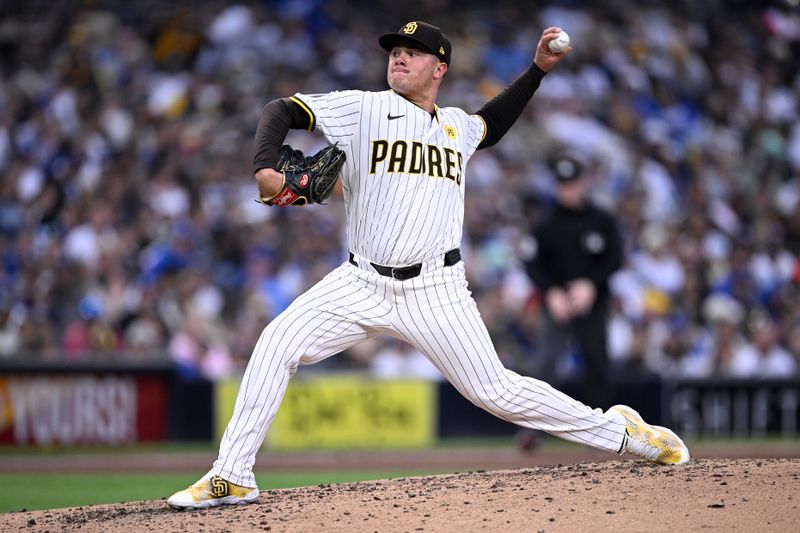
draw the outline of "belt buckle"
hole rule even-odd
[[[390,273],[392,278],[394,279],[398,279],[396,275],[396,271],[401,269],[397,267],[391,267]]]

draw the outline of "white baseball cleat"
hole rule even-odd
[[[652,462],[667,465],[674,465],[686,463],[690,460],[690,454],[688,448],[675,433],[664,427],[646,424],[639,413],[631,408],[623,405],[616,405],[608,409],[622,415],[626,421],[626,433],[621,451],[629,453]]]
[[[197,509],[213,507],[223,505],[235,505],[251,503],[259,497],[259,488],[241,487],[218,476],[210,476],[206,475],[190,487],[173,494],[167,501],[168,505],[175,509],[181,510],[186,509]]]

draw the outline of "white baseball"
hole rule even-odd
[[[570,40],[569,36],[566,32],[562,30],[555,39],[551,40],[548,44],[550,51],[554,53],[561,53],[565,51],[569,46]]]

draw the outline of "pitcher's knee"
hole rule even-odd
[[[299,346],[282,344],[280,340],[284,338],[284,334],[288,331],[278,323],[280,316],[263,329],[260,337],[253,351],[253,356],[261,358],[271,364],[280,364],[295,371],[300,362],[301,356],[304,354],[298,350]]]
[[[528,419],[531,407],[531,400],[520,396],[519,391],[517,387],[503,387],[493,390],[481,391],[473,396],[468,396],[474,403],[488,412],[505,420],[514,421]]]

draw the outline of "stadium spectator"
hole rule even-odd
[[[786,349],[780,345],[777,326],[764,310],[753,310],[748,321],[749,337],[750,341],[737,348],[734,352],[727,370],[730,376],[744,378],[783,378],[792,377],[796,371],[796,361]]]
[[[233,363],[214,366],[213,376],[240,371],[258,327],[344,257],[341,201],[334,195],[330,208],[272,211],[253,203],[253,181],[246,163],[260,107],[275,96],[308,89],[379,88],[384,83],[366,29],[407,18],[406,6],[382,4],[379,10],[328,2],[242,2],[227,6],[211,3],[171,8],[149,0],[134,3],[110,0],[99,3],[49,2],[42,17],[42,1],[0,5],[0,296],[6,315],[0,315],[0,349],[6,357],[53,359],[88,356],[67,349],[86,347],[88,317],[104,328],[92,346],[120,350],[112,357],[170,357],[167,345],[183,329],[192,294],[219,307],[209,321],[224,333],[214,338]],[[719,342],[715,326],[708,329],[703,304],[711,292],[727,292],[745,309],[765,308],[776,329],[777,341],[799,358],[796,321],[800,315],[800,46],[796,13],[780,2],[738,2],[735,11],[720,3],[643,4],[625,0],[613,8],[591,0],[538,6],[497,0],[490,9],[476,1],[431,3],[423,16],[439,22],[459,50],[443,103],[473,108],[493,95],[526,56],[532,28],[560,25],[570,32],[574,50],[564,68],[553,74],[501,145],[475,157],[469,176],[463,245],[470,285],[508,367],[518,366],[537,345],[539,302],[529,299],[535,288],[520,281],[520,262],[515,256],[526,213],[551,193],[544,162],[554,145],[564,144],[592,161],[598,197],[621,218],[628,264],[611,286],[620,303],[614,323],[635,333],[635,353],[645,341],[644,365],[666,376],[709,375],[725,366],[705,358]],[[287,140],[308,153],[318,148],[319,139],[299,134]],[[184,286],[180,279],[195,269],[204,272],[201,286]],[[754,332],[744,329],[742,341],[752,345]],[[759,358],[757,376],[769,365]]]

